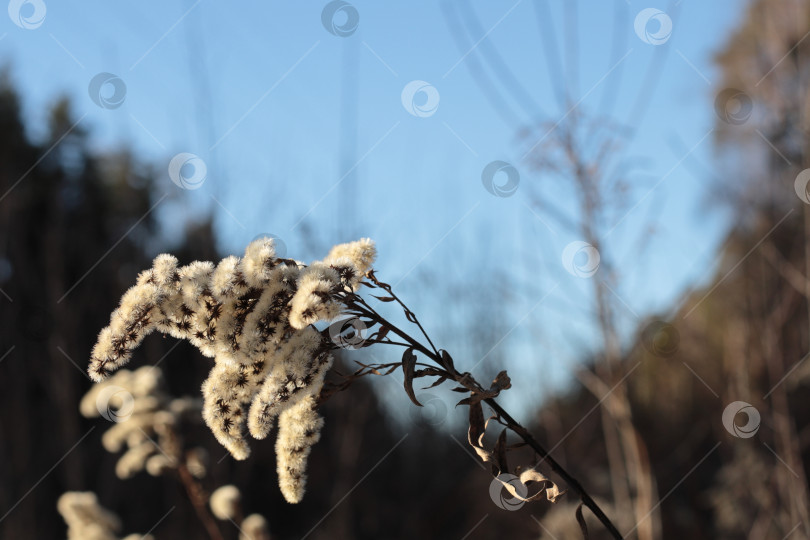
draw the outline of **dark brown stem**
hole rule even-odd
[[[382,325],[387,327],[393,332],[403,339],[410,346],[434,360],[439,357],[435,353],[427,348],[408,334],[391,323],[365,302],[362,298],[357,295],[353,295],[346,301],[351,307],[366,316]]]
[[[382,344],[399,346],[404,347],[412,347],[409,343],[400,342],[389,340],[375,340],[367,339],[364,343],[378,344]]]
[[[194,478],[184,463],[181,462],[177,468],[178,475],[181,481],[200,521],[202,522],[211,540],[223,540],[222,534],[207,507],[207,497],[201,486]]]
[[[578,495],[583,505],[589,508],[614,539],[622,540],[623,537],[604,512],[576,479],[570,474],[555,460],[551,456],[540,443],[536,441],[529,431],[520,424],[492,398],[484,400],[499,416],[506,424],[508,428],[516,434],[542,458],[557,475],[565,481],[567,486]],[[358,296],[354,295],[350,300],[351,307],[373,320],[386,327],[406,341],[409,345],[429,358],[445,370],[457,382],[461,383],[463,378],[471,379],[470,374],[460,374],[451,366],[446,366],[440,355],[430,350],[408,334],[391,323],[378,313]],[[386,290],[407,310],[408,308],[388,289]]]

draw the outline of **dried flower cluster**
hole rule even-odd
[[[153,330],[191,341],[204,355],[215,358],[215,364],[203,386],[203,418],[219,441],[238,460],[249,456],[244,427],[258,440],[267,437],[276,416],[280,417],[277,445],[279,484],[287,501],[299,502],[304,492],[306,459],[312,445],[318,440],[322,422],[314,407],[332,358],[330,352],[333,347],[311,324],[336,317],[341,312],[340,293],[357,290],[377,254],[373,243],[367,239],[334,247],[326,258],[308,266],[293,260],[276,258],[272,239],[262,238],[249,244],[242,259],[231,255],[216,264],[197,261],[179,268],[177,258],[166,254],[156,257],[152,268],[139,274],[137,284],[125,293],[118,308],[112,313],[110,325],[102,330],[92,353],[89,374],[98,382],[129,361],[131,353]]]
[[[96,496],[93,492],[66,492],[59,499],[57,503],[57,509],[64,519],[68,526],[67,540],[120,540],[116,533],[122,528],[119,519],[116,515],[100,506]],[[123,538],[123,540],[154,540],[151,535],[144,536],[137,534],[132,534]]]
[[[115,453],[127,448],[116,464],[116,474],[119,478],[126,479],[145,469],[150,475],[157,476],[168,470],[175,469],[182,460],[194,476],[201,477],[205,475],[206,454],[204,449],[196,447],[184,452],[178,429],[179,423],[198,421],[201,405],[199,401],[187,397],[171,399],[165,389],[161,370],[156,367],[144,366],[135,371],[122,370],[103,382],[95,384],[80,401],[80,411],[84,417],[102,416],[114,422],[102,437],[102,444],[108,452]]]

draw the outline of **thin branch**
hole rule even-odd
[[[438,351],[413,313],[391,290],[391,286],[377,280],[372,271],[368,274],[372,282],[369,286],[381,288],[400,304],[410,322],[417,326],[428,341],[433,350],[429,349],[416,339],[381,315],[356,293],[345,291],[340,293],[341,300],[351,313],[366,318],[400,337],[412,350],[419,352],[438,365],[440,369],[427,365],[432,371],[423,375],[440,377],[436,384],[440,384],[445,379],[451,379],[470,391],[472,400],[474,395],[485,396],[487,391],[467,372],[459,373],[455,368],[449,356]],[[576,479],[550,455],[548,451],[492,397],[485,397],[480,400],[486,402],[497,415],[496,420],[520,437],[542,460],[547,463],[553,472],[563,479],[570,490],[577,494],[582,504],[588,507],[614,539],[623,539],[622,535],[599,506]],[[371,373],[382,375],[390,374],[399,364],[394,363],[385,365],[365,366],[342,386],[338,387],[335,392],[346,388],[354,378]],[[385,373],[379,370],[389,368]]]
[[[223,540],[221,533],[207,507],[207,497],[201,486],[193,477],[183,461],[177,467],[178,476],[185,489],[199,519],[204,526],[211,540]]]

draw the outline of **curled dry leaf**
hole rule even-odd
[[[560,497],[566,493],[566,491],[561,491],[557,485],[543,474],[533,468],[529,468],[521,472],[518,477],[522,484],[528,486],[532,483],[536,483],[540,484],[542,490],[527,500],[533,500],[537,498],[545,492],[546,499],[553,503]]]
[[[519,481],[526,487],[526,496],[519,494],[514,483],[506,482],[501,479],[500,474],[495,477],[512,496],[517,499],[524,502],[530,502],[544,497],[553,504],[566,492],[560,490],[558,486],[552,481],[534,469],[527,469],[518,476]],[[528,485],[534,482],[541,484],[541,489],[532,495],[528,495]]]
[[[355,362],[362,367],[350,376],[353,378],[358,378],[370,374],[381,376],[386,376],[390,374],[400,367],[400,363],[376,364],[368,365],[358,361]]]
[[[417,399],[414,392],[413,387],[414,370],[416,362],[416,356],[411,347],[405,350],[402,359],[402,366],[404,377],[404,388],[408,396],[414,404],[421,407],[422,405]]]
[[[485,422],[483,415],[483,411],[480,400],[470,405],[470,422],[468,436],[468,441],[482,460],[491,464],[493,476],[497,476],[502,472],[507,472],[505,460],[505,450],[506,436],[503,432],[496,443],[496,448],[491,452],[484,447],[483,441],[489,422],[497,417],[491,416]],[[503,458],[499,460],[497,453],[503,453]]]
[[[489,389],[485,390],[479,388],[471,383],[469,385],[464,381],[468,378],[472,380],[466,372],[462,378],[461,382],[467,389],[471,391],[471,395],[468,397],[459,401],[457,405],[471,405],[474,403],[479,403],[484,400],[488,399],[492,399],[498,396],[502,390],[505,390],[511,387],[511,380],[506,371],[501,371],[493,381]]]
[[[446,381],[447,377],[443,376],[439,376],[439,377],[435,382],[428,386],[424,387],[423,386],[423,390],[433,388],[440,385]]]
[[[491,453],[483,447],[483,438],[485,434],[486,427],[483,415],[483,410],[479,401],[469,405],[469,417],[468,440],[469,443],[484,462],[493,462]]]
[[[469,419],[468,442],[483,461],[491,464],[493,477],[501,483],[513,497],[525,502],[529,502],[544,497],[550,502],[555,503],[565,493],[550,479],[532,467],[521,472],[519,467],[515,472],[518,479],[527,488],[524,493],[528,493],[528,487],[531,483],[539,484],[540,490],[529,496],[525,496],[518,493],[514,485],[501,479],[499,475],[509,472],[506,454],[510,448],[507,444],[506,437],[506,428],[501,432],[492,451],[487,450],[483,445],[483,441],[489,421],[497,417],[491,417],[485,421],[480,400],[469,404]]]
[[[383,326],[369,337],[367,341],[376,342],[382,342],[387,336],[390,331],[390,327]]]
[[[506,371],[500,371],[494,380],[489,390],[489,391],[498,393],[503,390],[511,388],[511,380]]]
[[[508,464],[506,455],[507,451],[506,440],[507,434],[507,430],[503,429],[496,442],[496,444],[493,450],[493,455],[495,459],[495,464],[499,471],[508,471]]]
[[[452,373],[455,371],[454,361],[450,355],[447,351],[443,349],[439,351],[442,362],[443,367]]]

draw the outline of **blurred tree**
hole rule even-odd
[[[806,185],[799,186],[799,172],[810,167],[810,104],[807,90],[810,85],[810,44],[806,40],[810,26],[810,4],[796,0],[764,1],[752,0],[742,24],[717,57],[723,83],[715,101],[718,147],[733,173],[719,182],[718,189],[735,207],[740,229],[730,240],[728,251],[748,262],[736,271],[744,287],[742,294],[728,299],[729,320],[723,339],[735,354],[727,356],[728,396],[749,395],[758,400],[773,429],[761,434],[772,445],[755,453],[770,470],[772,495],[747,501],[757,515],[756,534],[779,535],[798,527],[805,537],[810,536],[810,494],[807,481],[807,441],[802,442],[797,408],[791,406],[790,370],[800,366],[810,347],[810,210]],[[751,455],[735,448],[734,462],[723,470],[726,484],[734,477],[729,468],[737,471],[736,480],[742,483]],[[715,499],[719,511],[736,499]],[[722,523],[732,530],[736,529],[728,519]]]
[[[716,56],[722,80],[712,104],[717,116],[715,138],[722,175],[716,177],[714,201],[731,208],[734,225],[722,247],[712,279],[674,305],[672,312],[658,316],[672,325],[651,319],[639,324],[638,337],[622,355],[625,363],[641,364],[626,384],[635,427],[647,442],[654,479],[663,495],[660,507],[663,538],[727,539],[810,538],[807,471],[810,464],[810,419],[805,402],[810,385],[810,366],[806,361],[810,347],[810,279],[810,209],[796,185],[799,172],[810,167],[810,123],[807,88],[810,81],[810,4],[792,0],[753,0],[740,26]],[[734,401],[747,401],[761,414],[761,423],[753,438],[739,438],[721,421],[724,408]],[[575,421],[587,412],[594,402],[576,391],[558,408]],[[582,427],[569,441],[570,448],[603,447],[601,441]],[[599,472],[604,467],[600,450],[581,457]],[[735,421],[745,423],[744,414]]]
[[[729,205],[735,226],[724,243],[713,278],[658,317],[639,322],[637,339],[623,347],[617,334],[614,292],[621,281],[604,241],[624,209],[627,171],[622,169],[622,142],[631,139],[634,131],[604,116],[590,115],[576,104],[576,24],[564,25],[566,61],[560,61],[546,2],[537,2],[541,36],[555,92],[565,113],[560,121],[523,129],[522,135],[542,135],[528,158],[539,171],[560,177],[570,187],[578,207],[573,219],[547,203],[537,207],[602,252],[599,279],[593,280],[597,320],[604,342],[591,361],[598,378],[583,370],[581,379],[589,391],[573,390],[546,403],[540,414],[545,419],[554,410],[557,424],[578,426],[566,435],[565,460],[593,473],[597,493],[611,493],[618,522],[632,516],[633,536],[673,538],[810,538],[807,478],[810,419],[800,395],[807,390],[810,368],[806,361],[810,345],[810,209],[806,185],[797,181],[798,172],[810,168],[810,60],[810,5],[800,0],[752,0],[740,25],[717,56],[722,82],[707,110],[717,112],[715,138],[722,174],[717,177],[715,202]],[[492,44],[486,40],[468,62],[472,76],[508,124],[518,123],[493,81],[497,80],[533,120],[541,114]],[[762,426],[754,439],[734,438],[720,422],[725,405],[738,400],[749,402],[762,414]],[[481,32],[471,7],[447,4],[446,16],[464,51]],[[634,123],[645,109],[668,47],[660,47],[634,109]],[[543,539],[569,534],[557,508],[541,519]],[[606,89],[600,111],[611,112],[614,90]],[[613,392],[609,392],[628,366],[639,368]],[[565,6],[565,21],[573,21],[577,2]],[[602,404],[602,423],[588,415]],[[618,20],[625,20],[623,2],[616,2]],[[558,439],[551,424],[544,422],[550,440]],[[677,1],[666,10],[674,19]]]
[[[97,440],[75,413],[77,400],[88,385],[82,372],[87,349],[94,339],[94,326],[102,322],[104,296],[119,294],[126,271],[145,262],[143,243],[154,233],[153,200],[153,178],[125,151],[103,156],[92,155],[82,123],[72,115],[69,101],[60,98],[50,109],[47,135],[41,143],[30,142],[23,125],[19,99],[12,87],[7,71],[0,78],[0,225],[3,267],[2,284],[6,306],[2,311],[2,346],[7,354],[0,366],[0,392],[6,405],[0,412],[0,461],[14,466],[0,468],[4,489],[0,495],[0,535],[7,537],[55,537],[63,528],[57,519],[41,519],[53,515],[54,494],[66,486],[84,483],[98,462],[98,452],[91,449]]]

